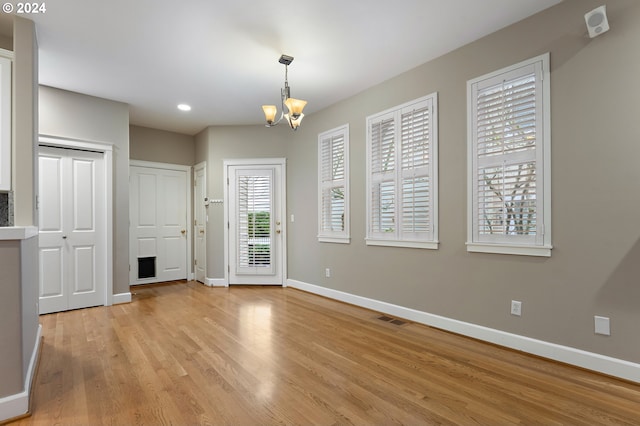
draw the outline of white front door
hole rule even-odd
[[[284,210],[284,160],[273,163],[257,160],[248,164],[225,164],[228,186],[227,190],[228,210],[228,262],[229,284],[262,284],[283,285],[284,260],[283,253],[285,228],[282,217]]]
[[[207,218],[205,198],[207,197],[206,186],[206,163],[200,163],[195,168],[194,176],[195,180],[194,189],[194,233],[195,237],[194,252],[194,261],[195,279],[200,282],[205,283],[206,277],[206,228]]]
[[[100,305],[105,305],[106,267],[105,256],[106,220],[104,162],[103,153],[48,147],[39,147],[39,263],[40,267],[39,302],[41,314]]]
[[[190,190],[186,170],[165,169],[153,167],[130,166],[130,284],[134,285],[176,280],[187,279],[188,242],[187,195]]]

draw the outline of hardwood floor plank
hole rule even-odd
[[[406,321],[399,325],[378,319],[381,314],[293,289],[270,287],[209,288],[193,282],[175,282],[134,288],[132,303],[41,316],[44,338],[40,365],[34,385],[33,416],[16,421],[15,425],[278,425],[387,425],[391,424],[494,425],[540,424],[551,425],[640,425],[640,386]]]

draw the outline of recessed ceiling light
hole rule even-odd
[[[191,106],[186,104],[180,104],[176,107],[180,110],[183,111],[189,111],[191,110]]]

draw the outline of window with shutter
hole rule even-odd
[[[239,268],[266,268],[272,266],[271,238],[272,220],[271,216],[272,184],[272,175],[257,176],[239,175],[237,179],[238,209],[237,224],[237,233],[238,249],[236,262]]]
[[[438,245],[437,222],[437,94],[435,93],[367,118],[367,185],[368,189],[367,208],[367,244],[435,249]]]
[[[511,254],[550,256],[551,245],[550,222],[550,179],[549,68],[547,54],[469,81],[467,86],[468,96],[469,165],[468,236],[467,246],[469,251],[476,251]]]
[[[348,175],[349,126],[345,125],[322,133],[318,137],[319,212],[318,221],[319,230],[318,235],[319,241],[326,242],[350,243],[349,230],[349,194]]]

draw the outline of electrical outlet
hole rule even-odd
[[[611,334],[610,331],[610,318],[606,317],[599,316],[595,316],[594,319],[595,329],[595,333],[598,334],[605,335],[609,336]]]
[[[511,314],[517,316],[521,316],[522,312],[522,302],[520,301],[512,300],[511,303]]]
[[[326,268],[325,271],[325,276],[326,278],[330,278],[331,276],[331,272],[330,268]]]

